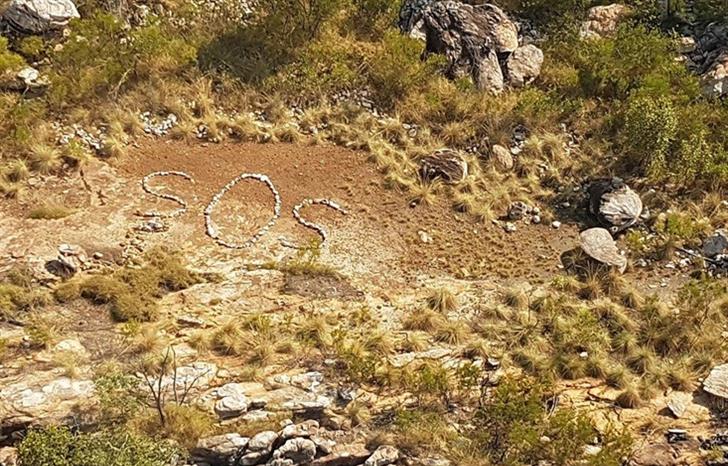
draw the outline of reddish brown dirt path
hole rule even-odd
[[[331,235],[330,249],[347,272],[388,279],[447,273],[472,278],[505,277],[518,279],[541,280],[556,272],[559,254],[574,245],[576,233],[568,228],[557,231],[547,226],[519,226],[519,231],[510,235],[490,223],[484,224],[452,210],[444,201],[439,205],[410,207],[402,193],[382,188],[382,178],[366,155],[332,146],[310,146],[283,144],[249,144],[191,145],[174,141],[153,141],[132,152],[118,168],[125,178],[140,178],[153,171],[185,171],[195,178],[195,184],[173,179],[158,179],[154,182],[190,202],[190,213],[173,221],[193,223],[193,232],[188,239],[194,243],[211,244],[204,234],[202,210],[215,192],[241,172],[263,173],[270,177],[281,194],[283,204],[282,217],[269,235],[273,238],[284,236],[301,244],[315,235],[296,223],[291,214],[292,207],[306,197],[327,197],[338,201],[351,211],[346,217],[322,207],[313,207],[303,213],[307,218],[325,225]],[[242,241],[266,222],[272,213],[273,197],[261,183],[243,182],[226,195],[216,211],[215,218],[226,238]],[[145,200],[144,208],[172,209],[175,205],[141,194]],[[426,245],[419,238],[419,230],[427,232],[434,240]]]

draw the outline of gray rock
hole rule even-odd
[[[399,450],[392,446],[386,445],[382,445],[365,461],[364,466],[387,466],[395,463],[399,459],[400,455]]]
[[[237,417],[245,413],[248,408],[248,402],[245,395],[232,395],[230,396],[226,396],[216,402],[214,409],[220,418],[225,419]]]
[[[717,230],[713,235],[705,239],[702,248],[703,255],[710,258],[714,258],[719,255],[725,252],[728,247],[728,233],[724,230]]]
[[[196,447],[191,451],[192,459],[197,462],[205,462],[214,465],[226,465],[230,459],[236,457],[239,453],[245,449],[250,439],[235,433],[226,434],[205,438],[199,440]]]
[[[494,165],[496,169],[502,172],[506,172],[512,170],[514,165],[514,161],[513,156],[510,151],[506,148],[500,145],[494,145],[492,148],[492,160]]]
[[[62,29],[67,26],[70,20],[75,18],[79,18],[79,13],[74,3],[70,0],[12,0],[3,14],[2,18],[14,28],[22,32],[33,34],[44,34],[51,31]]]
[[[718,98],[723,96],[728,93],[728,51],[723,51],[712,61],[708,69],[701,77],[701,83],[704,95],[713,98]]]
[[[316,445],[312,440],[303,438],[294,438],[288,440],[273,453],[273,460],[290,460],[294,464],[304,464],[309,463],[316,457]]]
[[[544,61],[544,55],[542,51],[534,45],[530,44],[518,48],[509,56],[506,65],[508,79],[508,83],[514,87],[523,87],[535,80],[540,75],[542,66]]]
[[[280,438],[284,440],[297,437],[305,437],[307,438],[317,434],[319,430],[319,423],[315,420],[308,420],[298,424],[292,424],[284,427],[280,433]]]
[[[276,432],[270,431],[264,431],[257,434],[251,438],[248,444],[248,451],[255,451],[259,452],[262,451],[271,452],[273,445],[279,436]]]
[[[357,466],[362,465],[372,453],[363,445],[359,444],[352,444],[354,445],[342,446],[337,446],[334,451],[321,457],[316,459],[312,462],[312,466]]]
[[[692,401],[692,394],[684,392],[674,392],[669,395],[667,402],[667,407],[677,419],[682,418],[685,414]]]
[[[621,272],[625,271],[627,264],[627,260],[619,251],[614,240],[611,235],[606,229],[600,228],[593,228],[580,233],[581,245],[582,250],[590,257],[598,262],[617,268]]]
[[[420,161],[420,170],[419,168],[420,177],[425,181],[441,180],[446,183],[451,184],[456,184],[462,181],[467,177],[468,171],[468,163],[456,152],[449,149],[441,149],[428,156],[423,157]]]

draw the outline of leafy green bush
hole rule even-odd
[[[71,36],[60,51],[52,55],[50,102],[60,108],[110,94],[116,95],[131,84],[158,75],[179,70],[194,62],[195,50],[183,38],[171,33],[170,27],[158,21],[146,26],[128,31],[124,28],[124,24],[111,14],[98,13],[90,17],[73,21]]]
[[[508,379],[501,382],[492,395],[483,402],[474,419],[473,439],[476,446],[493,464],[535,464],[542,460],[562,465],[571,464],[579,460],[590,459],[590,464],[611,465],[618,466],[629,452],[631,441],[628,435],[623,434],[603,436],[602,440],[603,447],[598,458],[588,458],[584,452],[584,447],[590,444],[598,434],[586,417],[572,409],[566,408],[559,409],[549,417],[546,403],[550,396],[548,387],[531,379],[519,380]],[[544,436],[549,438],[548,442],[541,441]]]
[[[442,57],[433,56],[424,61],[419,58],[423,48],[421,42],[403,35],[391,28],[384,35],[381,41],[381,49],[376,51],[369,65],[369,73],[368,80],[376,94],[380,104],[389,107],[409,94],[421,92],[425,84],[435,76],[443,61]]]
[[[623,138],[628,157],[635,165],[643,168],[647,173],[656,178],[662,177],[668,169],[668,159],[671,147],[676,137],[678,125],[676,114],[673,105],[668,98],[638,97],[630,100],[625,114],[625,118]]]
[[[24,60],[18,55],[12,52],[8,48],[8,39],[4,37],[0,37],[0,77],[7,72],[17,71],[24,63]]]
[[[165,442],[156,441],[124,430],[73,434],[67,427],[47,427],[42,429],[31,430],[19,445],[18,449],[20,464],[24,466],[88,466],[95,465],[118,466],[167,466],[179,453]]]

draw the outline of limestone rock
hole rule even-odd
[[[358,444],[346,446],[338,446],[330,453],[322,457],[316,459],[312,462],[312,466],[357,466],[361,465],[367,460],[371,453],[364,445]]]
[[[589,11],[587,19],[582,25],[580,32],[581,38],[601,38],[615,33],[622,21],[628,17],[630,13],[630,8],[625,5],[615,3],[610,5],[592,7]]]
[[[194,461],[208,463],[212,465],[226,465],[230,459],[235,457],[241,451],[245,449],[250,439],[235,433],[226,434],[200,439],[191,453]]]
[[[493,163],[496,169],[502,172],[506,172],[512,170],[514,165],[514,160],[512,155],[510,151],[506,148],[500,145],[495,144],[492,148],[492,157]]]
[[[248,444],[248,450],[255,451],[264,451],[271,452],[273,445],[278,438],[278,433],[271,431],[264,431],[257,434],[251,438]]]
[[[589,211],[613,234],[623,231],[645,220],[649,214],[644,207],[640,196],[620,179],[615,177],[610,179],[602,179],[596,180],[589,185],[587,189],[589,201]]]
[[[56,30],[60,30],[67,26],[71,19],[80,17],[77,9],[74,3],[70,0],[12,0],[12,1],[1,18],[7,22],[14,28],[22,32],[33,34],[44,34]]]
[[[387,445],[382,445],[365,461],[364,466],[387,466],[395,463],[399,459],[400,455],[399,451],[395,447]]]
[[[467,177],[468,171],[468,163],[456,152],[449,149],[441,149],[428,156],[423,157],[420,161],[420,177],[425,181],[441,180],[446,183],[451,184],[456,184],[462,181]]]
[[[703,255],[710,258],[714,258],[719,255],[725,252],[728,247],[728,233],[724,230],[717,230],[713,235],[705,239],[702,248]]]
[[[527,204],[521,201],[517,201],[510,204],[508,211],[508,219],[514,221],[521,220],[531,213],[533,209]]]
[[[16,448],[12,447],[0,447],[0,466],[18,466],[18,452]]]
[[[703,390],[708,393],[724,400],[728,400],[728,364],[723,364],[713,368],[708,376],[703,383]]]
[[[523,87],[533,81],[540,75],[542,66],[544,61],[544,54],[539,48],[531,44],[517,48],[509,57],[506,64],[508,80],[509,84],[514,87]]]
[[[290,460],[294,465],[310,463],[315,457],[316,453],[316,444],[311,440],[303,438],[294,438],[288,440],[279,448],[273,453],[273,460]]]
[[[280,437],[282,440],[286,440],[297,437],[304,437],[308,438],[317,434],[319,429],[319,423],[314,420],[308,420],[298,424],[291,424],[283,428],[280,433]]]
[[[243,395],[235,395],[233,396],[226,396],[216,402],[214,409],[220,418],[225,419],[237,417],[245,413],[248,408],[248,399]]]
[[[598,262],[617,268],[621,272],[625,271],[627,264],[627,260],[619,251],[614,240],[611,235],[606,229],[600,228],[593,228],[580,233],[581,249],[590,257]]]

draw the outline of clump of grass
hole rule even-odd
[[[503,291],[503,301],[506,305],[511,307],[517,310],[524,310],[528,309],[529,305],[529,300],[528,296],[525,291],[520,288],[509,288]]]
[[[301,319],[295,326],[295,336],[304,343],[321,348],[329,347],[333,344],[332,327],[326,315],[317,315],[312,317],[308,316]]]
[[[28,160],[32,169],[42,174],[49,174],[55,172],[60,169],[62,161],[62,157],[60,152],[57,148],[44,143],[38,143],[31,146],[30,151],[28,156]]]
[[[434,336],[435,340],[444,343],[451,345],[458,345],[464,342],[468,337],[470,333],[470,328],[464,322],[457,320],[446,320],[444,324],[440,328],[435,331]]]
[[[27,218],[38,220],[48,220],[61,219],[69,216],[73,214],[75,210],[59,203],[48,203],[32,209],[29,213]]]
[[[434,311],[428,309],[426,310],[419,310],[412,313],[407,317],[402,326],[407,330],[414,330],[427,332],[431,332],[439,330],[444,326],[445,320],[441,315]]]
[[[241,348],[243,332],[242,331],[237,323],[233,321],[229,321],[216,329],[211,333],[209,344],[213,350],[226,355],[238,355],[242,353],[242,348]]]
[[[432,310],[445,314],[456,311],[459,307],[457,296],[450,290],[446,288],[437,288],[439,289],[430,290],[426,299],[427,306]]]
[[[41,308],[49,303],[51,299],[49,293],[32,282],[27,280],[19,281],[17,277],[14,279],[12,273],[4,281],[0,281],[0,319],[5,319],[18,317],[19,313],[31,311]]]
[[[615,401],[617,405],[623,408],[629,409],[633,409],[638,408],[642,405],[643,401],[638,389],[633,386],[627,386],[618,396]]]
[[[146,265],[139,269],[122,269],[110,275],[104,275],[92,276],[79,284],[81,296],[96,304],[109,304],[112,316],[116,321],[123,322],[131,320],[142,322],[154,321],[157,316],[157,307],[156,302],[164,293],[169,292],[179,291],[202,281],[202,277],[186,268],[179,257],[160,249],[155,249],[146,254]]]

